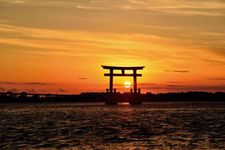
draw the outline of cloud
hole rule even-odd
[[[0,92],[5,92],[7,90],[5,88],[1,87],[0,88]]]
[[[219,65],[225,65],[225,61],[220,60],[216,59],[212,60],[214,59],[210,59],[208,60],[202,60],[204,61],[212,64]],[[225,53],[224,54],[225,56]]]
[[[183,82],[171,81],[170,81],[167,83],[174,84],[182,84]]]
[[[81,77],[81,78],[78,79],[80,80],[85,80],[89,79],[85,77]]]
[[[207,78],[210,80],[216,80],[220,81],[221,79],[221,81],[225,81],[225,78]]]
[[[0,82],[0,84],[17,84],[19,83],[13,82]]]
[[[88,21],[78,17],[79,26],[74,25],[72,30],[68,31],[65,27],[68,25],[62,24],[63,30],[52,30],[57,26],[54,24],[50,24],[49,30],[42,27],[38,28],[32,28],[32,25],[24,25],[30,28],[14,26],[1,26],[0,31],[10,33],[4,36],[9,38],[0,38],[0,43],[8,44],[33,48],[52,49],[60,54],[72,54],[71,50],[78,46],[77,51],[81,51],[91,53],[95,48],[100,50],[103,46],[105,50],[110,41],[106,40],[110,38],[111,34],[109,34],[109,38],[102,34],[96,35],[96,30],[98,33],[102,32],[121,33],[116,35],[120,39],[122,35],[129,36],[135,36],[135,34],[140,33],[141,37],[148,36],[148,44],[157,47],[158,44],[173,45],[188,45],[187,47],[207,50],[223,54],[225,49],[223,26],[219,18],[200,19],[187,17],[187,18],[180,16],[165,16],[161,14],[147,13],[139,18],[140,17],[135,17],[131,18],[128,16],[133,15],[137,15],[141,12],[141,10],[134,13],[126,13],[122,16],[116,13],[112,14],[106,14],[112,18],[109,22],[103,22],[108,28],[101,28],[102,22],[95,23],[94,19],[100,21],[105,20],[105,16],[103,17],[94,16],[87,14]],[[196,9],[201,9],[197,7],[223,7],[225,4],[219,1],[216,4],[209,2],[207,4],[201,5],[203,2],[196,2],[190,6],[189,2],[185,1],[182,1],[175,5],[171,2],[163,1],[159,3],[157,2],[154,3],[145,1],[137,1],[140,2],[145,2],[152,7],[167,7],[163,9],[176,9],[174,7],[191,7],[196,7]],[[115,47],[111,47],[111,44],[118,45],[125,45],[126,43],[122,39],[121,43],[119,42],[110,43],[109,47],[115,50]],[[77,3],[92,5],[94,4],[86,0],[85,2],[77,1]],[[108,5],[113,2],[107,1],[108,2],[98,1],[98,5],[101,4]],[[138,49],[145,47],[138,40],[139,46],[136,43]],[[150,40],[150,34],[159,38],[158,40],[151,38]],[[212,23],[209,27],[206,22],[210,22]],[[128,20],[121,18],[123,17],[130,18]],[[154,23],[150,22],[150,20],[154,19]],[[93,34],[86,31],[94,31]],[[98,53],[103,57],[104,57],[103,53]],[[161,27],[161,29],[154,29],[157,27]],[[74,24],[72,20],[69,24]],[[137,26],[132,26],[132,24],[137,24]],[[77,32],[82,30],[87,32]],[[56,41],[59,46],[55,46]],[[128,43],[132,47],[133,43]],[[84,24],[92,25],[91,26],[83,25]],[[105,39],[98,38],[102,36]],[[51,53],[49,50],[45,53]],[[77,53],[76,55],[81,55],[81,53]],[[128,3],[124,1],[120,3]],[[119,24],[117,20],[121,20]],[[129,33],[127,34],[120,34],[122,33]],[[175,0],[174,3],[178,3]],[[44,16],[39,18],[45,18]],[[64,20],[62,18],[58,20]],[[161,4],[166,3],[161,6]],[[196,3],[199,5],[194,5]],[[53,16],[52,20],[54,20]]]
[[[38,82],[0,82],[0,84],[13,85],[38,85],[36,86],[41,85],[47,86],[50,85],[55,85],[52,83]]]
[[[225,84],[215,85],[192,85],[176,84],[168,84],[152,83],[140,83],[139,86],[143,88],[142,89],[149,91],[149,92],[154,91],[154,92],[163,91],[167,92],[170,91],[174,92],[183,91],[215,91],[213,92],[220,91],[225,91]]]
[[[129,3],[134,4],[144,5],[148,4],[148,3],[142,0],[129,0]]]
[[[49,83],[41,82],[26,82],[28,83],[23,83],[21,84],[32,85],[55,85],[53,83]]]
[[[160,12],[158,13],[163,13],[179,15],[189,15],[208,16],[224,16],[224,12],[223,10],[225,7],[225,3],[221,1],[190,1],[180,0],[179,2],[175,0],[167,1],[169,0],[155,1],[143,1],[129,0],[130,4],[135,4],[130,6],[130,9],[142,10]]]
[[[5,0],[0,0],[0,3],[4,3],[15,4],[21,4],[25,3],[25,0],[9,0],[11,1]]]
[[[168,72],[181,73],[189,73],[189,71],[187,70],[165,70],[163,71]]]
[[[196,90],[211,91],[225,91],[225,85],[210,85],[200,86],[196,85],[196,86],[180,85],[167,85],[167,89],[168,88],[172,90],[173,89],[177,91],[181,90],[179,91],[186,90],[186,91],[189,90],[189,91]]]
[[[0,38],[0,43],[10,45],[33,48],[38,48],[40,53],[45,54],[53,54],[79,56],[91,56],[95,55],[95,57],[109,57],[114,56],[114,58],[122,57],[123,59],[128,58],[138,58],[141,56],[136,55],[141,49],[147,53],[147,47],[155,47],[151,53],[162,53],[156,50],[160,47],[158,43],[168,44],[167,40],[159,36],[146,34],[126,34],[97,32],[73,31],[68,31],[44,29],[29,28],[0,24],[0,31],[4,33],[8,33],[18,35],[23,35],[23,38],[18,38],[7,36],[9,38]],[[33,51],[32,50],[26,51],[30,53]],[[123,51],[122,53],[118,53],[118,51]],[[75,52],[74,47],[77,47]],[[45,48],[45,51],[41,50]],[[57,41],[57,46],[55,45]]]
[[[63,93],[67,91],[67,90],[61,88],[57,90],[59,91],[57,92],[59,92]]]

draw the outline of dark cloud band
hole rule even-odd
[[[0,82],[0,84],[13,85],[47,85],[45,86],[49,85],[53,85],[53,83],[39,82]]]

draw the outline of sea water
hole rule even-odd
[[[62,103],[56,104],[0,104],[0,149],[89,149],[122,149],[126,150],[133,149],[225,149],[225,103],[178,103],[172,102],[170,103],[154,103],[144,104],[140,106],[131,106],[127,104],[123,104],[115,106],[107,106],[103,104],[96,104],[92,103],[88,104]]]

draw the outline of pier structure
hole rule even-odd
[[[104,76],[109,77],[109,89],[107,89],[107,91],[108,95],[106,100],[106,104],[117,104],[118,102],[118,97],[116,95],[116,89],[113,88],[113,78],[116,77],[133,77],[133,89],[131,91],[130,95],[130,99],[129,103],[132,104],[141,104],[141,100],[138,100],[138,93],[139,95],[141,90],[137,88],[137,77],[142,77],[142,74],[138,73],[138,70],[143,70],[145,66],[128,67],[112,66],[106,66],[102,65],[102,68],[110,71],[108,72],[110,73],[105,73]],[[114,70],[118,70],[122,72],[119,73],[115,73]],[[130,71],[131,69],[132,73],[128,73],[125,71]]]

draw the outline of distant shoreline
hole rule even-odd
[[[106,100],[110,98],[111,99],[119,103],[124,102],[130,102],[130,99],[134,98],[139,100],[145,103],[146,102],[225,102],[225,93],[223,92],[209,93],[211,92],[199,92],[195,91],[197,92],[191,92],[169,93],[162,93],[156,94],[148,93],[144,94],[122,93],[124,94],[118,93],[82,93],[78,95],[71,95],[49,94],[32,94],[23,92],[21,93],[14,93],[10,92],[0,93],[0,103],[49,103],[47,102],[54,103],[65,103],[69,102],[76,103],[87,103],[106,102]]]

